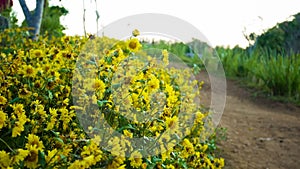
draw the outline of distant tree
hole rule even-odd
[[[257,34],[253,33],[249,35],[249,39],[255,42],[255,43],[247,49],[251,50],[256,49],[263,49],[269,51],[280,53],[287,53],[291,52],[300,53],[300,13],[293,15],[293,19],[289,21],[285,21],[281,23],[279,23],[275,26],[269,29],[260,35],[255,35]]]
[[[0,31],[2,31],[7,28],[9,27],[9,20],[4,14],[4,17],[2,13],[5,13],[6,9],[8,9],[12,7],[13,3],[13,1],[11,0],[0,0],[0,14],[1,12],[0,19]]]
[[[60,17],[66,15],[68,12],[68,10],[63,7],[55,6],[49,6],[49,5],[48,1],[45,1],[43,14],[41,23],[40,28],[40,34],[45,34],[46,32],[49,37],[50,37],[54,36],[59,37],[64,35],[63,30],[65,30],[65,28],[60,22]],[[22,23],[22,26],[25,27],[30,27],[25,19]],[[32,16],[33,14],[36,11],[31,11]]]
[[[40,31],[42,20],[44,8],[45,0],[36,0],[36,6],[34,11],[33,12],[33,13],[30,12],[26,3],[25,0],[19,0],[21,7],[25,16],[25,20],[26,20],[28,26],[34,28],[30,31],[32,34],[32,38],[35,39],[36,39],[40,32]]]
[[[4,31],[3,30],[8,28],[9,26],[9,21],[6,17],[2,16],[0,16],[0,31]]]
[[[63,30],[65,30],[65,28],[60,22],[60,17],[65,15],[68,14],[68,10],[63,7],[55,6],[47,6],[46,8],[45,6],[43,18],[41,26],[40,33],[43,34],[47,33],[50,37],[53,36],[60,37],[64,35]]]

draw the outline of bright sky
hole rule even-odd
[[[213,46],[233,46],[237,45],[244,47],[249,44],[242,34],[245,29],[248,34],[252,32],[259,33],[266,29],[274,26],[278,23],[287,20],[290,16],[300,12],[300,0],[212,0],[127,0],[97,0],[98,10],[100,15],[99,24],[99,29],[117,20],[130,15],[146,13],[158,13],[171,15],[177,17],[186,21],[198,28],[206,37]],[[57,0],[50,0],[51,4],[61,5],[69,10],[69,14],[62,19],[62,24],[66,25],[67,29],[65,33],[69,35],[83,35],[83,0],[62,0],[62,3]],[[86,8],[86,28],[88,33],[96,33],[97,29],[96,24],[96,9],[95,0],[84,0]],[[22,11],[18,1],[14,1],[14,9],[17,13],[20,21],[24,19]],[[35,0],[26,0],[30,9],[34,9],[35,5]]]

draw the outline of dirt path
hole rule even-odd
[[[227,93],[225,109],[219,126],[227,128],[227,140],[219,142],[219,147],[222,149],[221,156],[225,158],[226,164],[226,169],[295,169],[300,168],[300,108],[292,105],[284,104],[272,101],[265,98],[256,98],[252,97],[250,91],[240,87],[235,81],[227,80]],[[205,83],[203,87],[204,101],[210,91],[210,87],[208,75],[202,72],[201,77]]]

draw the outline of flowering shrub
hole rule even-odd
[[[91,40],[81,37],[64,37],[60,39],[41,37],[36,41],[27,40],[26,30],[7,30],[0,35],[0,147],[0,168],[10,168],[125,168],[223,168],[225,159],[215,157],[214,153],[215,147],[204,126],[209,124],[209,113],[205,112],[200,106],[194,103],[199,94],[198,87],[202,85],[195,81],[188,70],[180,70],[169,64],[169,53],[165,50],[157,57],[151,57],[140,51],[142,47],[137,38],[133,37],[126,41],[118,41],[104,37]],[[133,144],[134,138],[143,138],[141,144]],[[141,146],[154,144],[148,150]],[[134,35],[138,34],[135,30]]]

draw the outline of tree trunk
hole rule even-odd
[[[36,0],[36,7],[33,13],[30,13],[30,12],[25,1],[26,0],[19,0],[19,2],[25,16],[26,21],[28,25],[28,26],[33,28],[33,30],[30,30],[30,33],[32,33],[32,39],[37,39],[38,36],[40,32],[40,30],[42,19],[44,7],[45,0]]]
[[[5,17],[0,15],[0,31],[4,31],[5,29],[9,28],[9,20]]]

